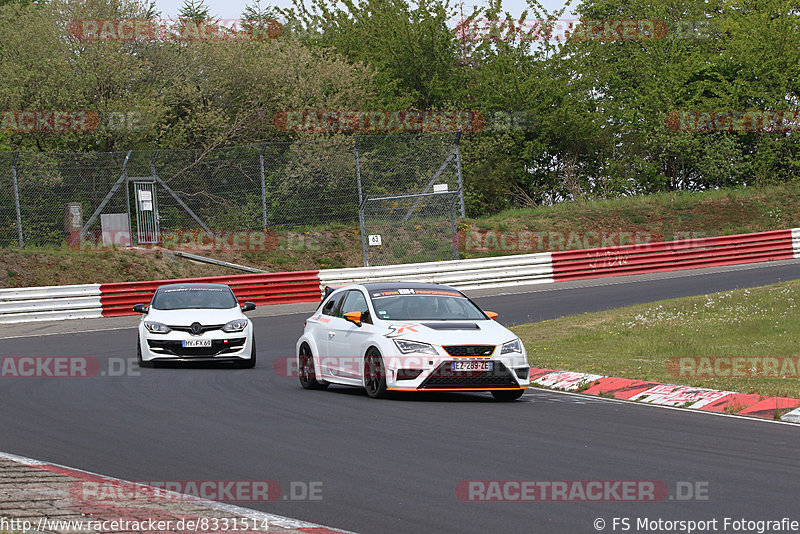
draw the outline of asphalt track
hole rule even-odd
[[[0,378],[0,450],[131,480],[276,480],[286,490],[291,482],[322,482],[322,500],[236,503],[259,510],[363,533],[412,532],[476,532],[592,533],[596,517],[607,521],[603,532],[614,532],[612,518],[630,518],[633,533],[638,518],[673,520],[717,520],[720,533],[724,517],[764,520],[788,517],[800,521],[797,504],[800,487],[800,427],[654,407],[534,390],[515,403],[495,403],[488,394],[424,394],[393,400],[370,400],[359,390],[332,387],[327,391],[302,391],[296,379],[278,376],[273,370],[273,360],[291,355],[306,313],[255,318],[260,363],[253,371],[218,368],[138,369],[129,376],[82,378]],[[800,278],[800,262],[782,262],[770,265],[696,273],[527,287],[523,293],[475,297],[484,308],[499,312],[502,323],[513,324],[661,299]],[[458,482],[467,480],[649,480],[665,482],[672,496],[660,502],[462,502],[454,493]],[[136,331],[126,328],[112,331],[0,339],[1,356],[91,356],[101,360],[132,357]],[[676,499],[678,482],[707,485],[708,500]]]

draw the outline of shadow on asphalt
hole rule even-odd
[[[508,404],[531,402],[530,394],[526,394],[516,401],[512,402],[501,402],[494,399],[490,393],[476,392],[390,392],[386,398],[380,399],[369,399],[366,394],[365,390],[361,388],[343,386],[345,387],[330,387],[323,392],[328,393],[358,397],[363,397],[371,402],[392,401],[435,403],[485,403]]]

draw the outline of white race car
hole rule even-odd
[[[385,396],[387,391],[490,391],[496,399],[507,401],[518,399],[529,386],[529,367],[524,347],[517,336],[494,320],[498,314],[483,311],[460,291],[443,285],[408,282],[356,284],[329,292],[313,315],[306,320],[304,333],[297,342],[298,370],[301,385],[307,389],[321,389],[333,384],[363,387],[372,398]]]
[[[140,367],[152,367],[155,362],[234,362],[243,368],[253,368],[256,363],[256,346],[252,322],[242,313],[255,308],[255,304],[246,301],[242,307],[230,287],[223,284],[193,283],[179,283],[160,286],[156,290],[149,305],[137,304],[132,310],[144,314],[138,328],[137,356]]]

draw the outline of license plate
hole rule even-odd
[[[493,362],[489,361],[456,361],[451,363],[451,371],[493,371]]]
[[[212,346],[212,340],[208,339],[197,339],[193,340],[183,340],[181,345],[185,348],[210,347]]]

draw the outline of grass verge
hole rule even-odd
[[[512,328],[524,342],[531,365],[535,367],[591,373],[771,396],[800,397],[800,370],[797,365],[800,354],[800,331],[797,327],[800,317],[800,280],[773,285],[663,301],[517,326]],[[733,367],[730,360],[721,358],[746,357],[746,367]],[[777,364],[777,368],[763,367],[766,361]],[[715,370],[716,361],[720,362],[719,370]]]
[[[607,246],[624,243],[623,237],[644,236],[646,241],[665,241],[800,227],[800,183],[754,188],[725,189],[695,193],[675,192],[607,200],[582,201],[506,211],[486,218],[461,220],[458,224],[460,258],[468,258]],[[149,251],[107,250],[72,251],[63,246],[0,249],[0,287],[18,287],[140,280],[232,274],[236,271],[206,265],[200,266]],[[363,266],[360,231],[357,224],[332,222],[324,226],[275,231],[276,241],[269,247],[236,247],[232,250],[195,250],[187,247],[185,251],[274,272]],[[448,222],[440,221],[424,226],[410,220],[405,226],[396,222],[381,231],[386,250],[370,250],[388,263],[406,263],[450,258],[452,254]],[[536,234],[523,245],[521,232]],[[608,243],[598,240],[599,235],[610,237]]]

